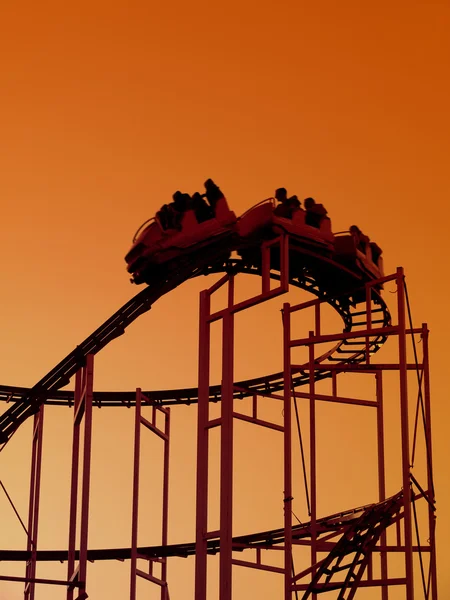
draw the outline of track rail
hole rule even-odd
[[[334,531],[339,533],[360,530],[367,521],[367,515],[383,515],[394,506],[398,511],[403,495],[401,491],[399,493],[383,502],[375,504],[370,504],[333,514],[317,520],[316,525],[317,536],[328,534]],[[284,529],[275,529],[266,531],[233,537],[234,551],[260,547],[269,548],[284,542]],[[138,548],[139,554],[148,558],[177,557],[187,557],[195,555],[195,542],[162,546],[144,546]],[[125,560],[131,558],[131,548],[126,548],[88,549],[88,560],[92,561],[117,560]],[[68,561],[68,550],[37,550],[37,560],[45,562],[60,561]],[[19,562],[29,560],[31,552],[20,550],[0,550],[0,561]],[[296,525],[292,529],[294,539],[306,539],[311,536],[311,522]],[[208,553],[213,554],[220,552],[220,541],[218,537],[208,540]],[[347,551],[347,545],[343,542],[344,549],[339,555],[340,545],[332,557],[339,556]],[[374,519],[376,524],[381,520]]]
[[[73,403],[73,391],[60,391],[84,363],[88,354],[96,354],[110,342],[123,334],[127,326],[143,313],[147,312],[156,301],[185,281],[194,277],[216,273],[243,273],[261,276],[261,268],[240,259],[223,260],[219,258],[230,248],[231,241],[223,240],[220,248],[216,249],[217,259],[210,252],[196,253],[189,258],[177,262],[177,267],[134,296],[31,388],[0,385],[0,399],[14,404],[0,416],[0,443],[6,444],[19,426],[28,418],[37,412],[41,404],[65,405]],[[357,290],[364,286],[360,276],[326,257],[295,245],[290,245],[291,263],[289,284],[308,291],[325,301],[341,315],[345,331],[352,331],[367,324],[366,301],[350,301]],[[316,363],[360,363],[366,360],[366,349],[365,339],[340,341],[330,350],[316,359]],[[269,375],[235,383],[234,398],[242,398],[257,394],[275,393],[283,388],[282,372]],[[164,405],[196,403],[198,399],[197,387],[173,390],[145,391],[145,395],[153,401]],[[93,401],[99,406],[132,405],[136,394],[132,392],[95,392]],[[377,320],[383,328],[390,324],[391,318],[387,306],[379,293],[372,288],[372,314],[378,314]],[[323,276],[324,269],[330,279],[344,277],[348,283],[345,294],[334,295]],[[310,374],[300,369],[293,375],[292,384],[294,388],[308,383]],[[369,353],[375,353],[387,338],[383,335],[375,334],[370,338]],[[210,386],[210,401],[220,401],[220,386]],[[315,375],[318,380],[331,376],[331,371],[324,370]],[[271,268],[270,277],[279,281],[280,275],[279,270]]]
[[[86,362],[88,356],[96,354],[113,340],[122,335],[130,324],[152,307],[153,303],[185,281],[198,276],[218,273],[262,275],[262,268],[252,254],[261,250],[257,244],[241,259],[226,259],[235,245],[232,236],[225,237],[208,248],[194,249],[190,255],[172,262],[153,279],[151,284],[124,305],[31,388],[0,384],[0,400],[12,404],[0,417],[0,444],[6,444],[24,421],[37,412],[42,405],[72,405],[75,393],[62,389]],[[390,313],[381,295],[363,273],[359,274],[334,261],[321,250],[313,251],[292,235],[289,239],[289,283],[314,295],[331,306],[342,319],[343,331],[352,335],[324,336],[323,341],[337,340],[335,345],[316,359],[315,380],[331,377],[335,368],[344,369],[348,365],[362,369],[371,367],[369,356],[378,351],[392,331]],[[408,526],[409,493],[401,492],[385,500],[315,520],[315,508],[311,513],[313,521],[294,526],[289,522],[292,539],[303,545],[311,545],[312,557],[318,551],[328,555],[294,577],[292,590],[305,592],[303,598],[330,590],[340,590],[339,599],[352,599],[383,533],[391,525],[403,519]],[[133,548],[87,549],[87,560],[124,560],[139,556],[149,560],[196,555],[196,542],[137,548],[133,541]],[[268,549],[284,542],[289,553],[286,523],[284,528],[234,537],[229,551],[231,563],[248,567],[257,564],[231,559],[231,553],[251,548]],[[284,373],[276,373],[229,384],[235,399],[258,395],[271,395],[285,388]],[[189,404],[198,402],[198,388],[143,391],[149,402],[161,405]],[[0,561],[65,561],[69,558],[67,550],[0,550]],[[132,406],[137,395],[134,390],[122,392],[94,392],[93,402],[98,406]],[[292,373],[292,389],[310,383],[312,364],[296,365]],[[221,537],[214,534],[207,539],[207,553],[215,554],[221,551]],[[209,387],[209,402],[216,402],[221,400],[221,385]],[[387,585],[408,583],[407,578],[387,581],[373,580],[369,573],[370,584]],[[271,279],[282,279],[274,257],[269,274]],[[380,545],[380,552],[403,550],[398,537],[397,546]],[[291,559],[288,553],[284,572],[287,578],[290,572]],[[0,580],[26,581],[28,579],[2,576]],[[421,491],[421,496],[411,496],[411,503],[429,493]],[[37,579],[36,583],[68,583]],[[308,583],[294,583],[311,574]],[[417,534],[418,551],[423,550]]]

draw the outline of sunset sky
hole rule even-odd
[[[444,0],[380,2],[305,2],[292,0],[208,2],[81,1],[73,3],[2,0],[0,8],[0,200],[2,222],[0,383],[30,387],[139,290],[130,283],[123,259],[136,229],[179,189],[193,194],[209,176],[221,186],[237,215],[283,186],[301,198],[312,196],[327,207],[335,232],[356,224],[383,248],[386,274],[404,266],[415,326],[427,321],[430,331],[433,437],[438,518],[438,574],[440,599],[450,597],[449,548],[450,523],[448,349],[450,142],[450,4]],[[156,389],[197,386],[198,293],[214,281],[203,279],[187,283],[165,298],[95,358],[95,390]],[[130,546],[133,411],[120,408],[95,410],[91,501],[90,548]],[[320,415],[320,516],[376,500],[375,455],[364,434],[375,426],[364,410],[327,408]],[[235,524],[237,534],[282,526],[282,440],[241,424],[236,426],[235,477],[237,500]],[[66,408],[51,408],[46,412],[40,547],[56,549],[67,546],[71,412]],[[194,540],[196,407],[173,408],[170,523],[170,543]],[[282,369],[280,298],[237,321],[236,378],[253,377]],[[28,421],[0,455],[0,476],[23,518],[27,516],[31,427]],[[158,544],[162,447],[148,436],[143,449],[148,477],[144,476],[139,544]],[[87,589],[91,599],[123,600],[129,592],[129,563],[89,564]],[[280,576],[234,568],[236,598],[281,599]],[[169,566],[170,600],[193,598],[193,559],[175,559]],[[26,548],[25,536],[7,501],[0,490],[0,548]],[[394,381],[386,390],[387,415],[393,414],[386,440],[394,463],[400,460],[397,393]],[[24,597],[21,584],[0,582],[0,600],[14,600]],[[66,564],[37,566],[39,577],[65,578]],[[41,587],[35,600],[65,598],[63,589]],[[24,565],[2,563],[0,574],[24,576]],[[211,600],[217,597],[215,582],[216,559],[211,559]],[[397,492],[402,485],[393,468],[388,494]],[[157,598],[157,591],[144,581],[140,597]],[[388,305],[395,307],[394,285],[384,290]],[[356,597],[370,600],[381,595],[362,589]],[[220,382],[219,358],[213,364],[214,382]],[[334,334],[341,326],[331,315],[327,323]],[[266,413],[280,419],[280,408],[270,405]],[[404,588],[391,591],[392,600],[404,598]],[[299,493],[297,511],[306,520],[305,508]],[[396,361],[396,344],[383,355]],[[217,473],[212,475],[213,500],[217,495]],[[287,301],[309,297],[293,291]],[[369,393],[362,383],[351,395]],[[214,458],[218,439],[212,440]]]

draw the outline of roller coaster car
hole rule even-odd
[[[146,273],[155,268],[172,261],[193,251],[209,245],[234,232],[237,219],[234,212],[229,209],[226,199],[222,195],[215,204],[215,217],[199,223],[195,215],[195,210],[189,209],[183,213],[180,230],[174,229],[168,229],[164,230],[158,218],[154,217],[142,225],[134,236],[132,247],[125,257],[127,265],[127,271],[133,275],[132,281],[137,284],[144,282]]]
[[[357,246],[355,238],[351,235],[337,235],[335,238],[335,256],[338,261],[354,270],[357,268],[370,279],[378,279],[384,277],[382,251],[376,243],[372,242],[366,244],[366,253],[362,252]]]
[[[331,230],[331,220],[327,217],[323,217],[319,228],[305,224],[306,211],[300,208],[293,211],[292,219],[278,216],[274,212],[276,205],[275,199],[270,198],[255,205],[241,216],[238,222],[238,232],[242,240],[249,241],[263,237],[275,237],[284,231],[302,245],[309,246],[311,249],[329,254],[334,251],[334,236]]]

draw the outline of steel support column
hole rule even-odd
[[[401,420],[402,460],[402,482],[404,494],[403,500],[404,504],[405,561],[406,591],[406,600],[414,600],[413,562],[412,521],[410,479],[410,458],[409,435],[409,419],[408,402],[407,379],[406,327],[406,304],[405,299],[404,276],[403,268],[397,268],[397,296],[398,318],[398,335],[399,357],[400,402]]]
[[[386,499],[385,463],[384,432],[383,390],[383,385],[382,372],[378,370],[375,374],[377,410],[377,442],[378,464],[378,479],[379,499],[380,503]],[[381,569],[381,580],[388,580],[388,561],[387,553],[383,550],[380,551]],[[381,590],[382,600],[388,600],[388,585],[383,585]],[[387,536],[386,531],[383,531],[380,538],[380,543],[384,548],[387,544]]]
[[[435,530],[436,518],[433,508],[435,500],[433,473],[432,443],[431,428],[431,413],[430,390],[429,350],[428,345],[428,337],[429,333],[427,324],[422,324],[423,359],[425,415],[425,436],[427,460],[427,481],[429,505],[428,506],[429,529],[430,551],[430,563],[429,567],[430,571],[429,581],[428,585],[431,585],[431,600],[437,600],[438,595],[437,584],[436,549]]]
[[[288,291],[289,238],[283,234],[278,238],[262,243],[262,286],[261,293],[240,302],[234,303],[234,274],[229,273],[200,295],[199,377],[198,407],[197,470],[196,538],[195,600],[206,600],[207,580],[207,541],[215,532],[208,532],[208,437],[210,427],[219,426],[221,431],[220,452],[220,518],[219,596],[220,600],[232,600],[232,576],[233,472],[233,436],[234,416],[246,420],[247,416],[234,413],[234,367],[234,315],[238,312],[248,309]],[[222,321],[222,362],[221,415],[220,419],[209,420],[210,344],[211,322]],[[272,247],[278,247],[280,268],[280,286],[270,290],[271,251]],[[214,313],[210,312],[212,294],[224,285],[228,286],[227,304],[225,308]],[[249,420],[266,426],[272,424],[260,421],[256,417]]]
[[[86,355],[86,365],[77,372],[75,384],[72,459],[71,494],[69,521],[68,576],[68,581],[77,583],[78,593],[75,600],[83,600],[88,597],[86,590],[88,537],[90,477],[91,455],[93,380],[93,355]],[[78,493],[79,473],[81,424],[84,418],[84,433],[82,459],[82,475],[80,533],[79,556],[78,566],[75,568],[75,561],[77,526]],[[74,600],[74,592],[75,586],[69,586],[67,592],[67,600]]]
[[[228,282],[228,309],[222,320],[223,330],[222,376],[221,399],[221,446],[220,501],[220,587],[219,600],[232,600],[232,549],[233,465],[233,399],[234,325],[234,315],[232,311],[234,300],[234,276],[230,275]]]
[[[150,581],[160,586],[160,591],[161,600],[168,600],[167,569],[167,558],[163,557],[159,559],[150,559],[144,556],[139,556],[137,547],[138,541],[139,499],[141,426],[145,427],[163,439],[164,445],[163,486],[162,513],[162,528],[161,543],[163,547],[168,543],[168,501],[169,467],[170,409],[158,406],[149,400],[142,392],[141,388],[137,388],[136,392],[135,409],[134,463],[133,470],[131,550],[130,595],[130,600],[136,600],[136,585],[138,576]],[[137,561],[138,557],[149,560],[149,573],[137,568]],[[142,409],[143,403],[152,407],[152,417],[151,421],[142,416]],[[153,562],[161,562],[161,579],[153,576]],[[160,429],[156,423],[157,410],[164,414],[164,430]]]
[[[31,557],[27,563],[26,567],[25,578],[33,580],[36,576],[36,559],[38,532],[39,510],[40,498],[43,432],[44,416],[44,405],[41,405],[39,411],[34,415],[32,441],[32,450],[29,503],[28,528],[27,551],[31,553]],[[34,600],[35,596],[35,581],[30,581],[25,584],[24,595],[25,600]]]
[[[208,466],[209,432],[208,428],[209,412],[210,349],[210,296],[207,290],[200,293],[199,344],[199,361],[198,414],[197,439],[197,462],[196,513],[196,548],[195,571],[195,600],[206,600],[207,582],[207,540],[208,516]]]
[[[292,456],[291,421],[291,388],[292,384],[291,369],[291,323],[290,304],[286,302],[283,306],[283,351],[284,373],[284,486],[284,596],[285,600],[291,600],[292,594],[292,493]]]
[[[140,453],[140,444],[141,390],[140,388],[136,390],[135,419],[134,444],[133,484],[132,499],[132,516],[131,539],[131,563],[130,586],[130,600],[136,600],[136,588],[137,578],[136,574],[137,566],[138,521],[139,479]]]
[[[311,565],[312,567],[311,576],[313,579],[316,573],[317,553],[317,501],[316,460],[316,414],[315,391],[315,371],[314,367],[315,357],[315,348],[314,343],[310,343],[308,348],[309,352],[309,391],[310,397],[309,401],[310,425],[310,506],[311,516]],[[314,331],[309,331],[309,337],[314,338]],[[312,595],[313,600],[316,600],[317,596],[314,592]]]

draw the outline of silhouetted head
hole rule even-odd
[[[307,197],[309,198],[304,199],[304,206],[307,210],[311,208],[315,205],[315,200],[311,197]]]
[[[174,205],[176,210],[181,212],[185,211],[188,207],[190,201],[190,197],[188,194],[182,193],[178,191],[173,195]]]
[[[208,200],[212,207],[214,207],[216,202],[224,196],[218,186],[214,183],[212,179],[207,179],[204,184],[206,190],[205,194]]]
[[[203,197],[199,192],[195,192],[192,197],[192,202],[193,206],[197,206],[203,202],[204,202]]]
[[[213,180],[212,179],[208,179],[204,182],[204,186],[207,191],[213,188],[217,187]]]
[[[287,192],[286,188],[277,188],[275,192],[275,198],[280,202],[282,202],[286,200],[287,198]]]
[[[349,230],[351,234],[355,235],[355,234],[359,235],[361,234],[361,230],[355,225],[352,225]]]

